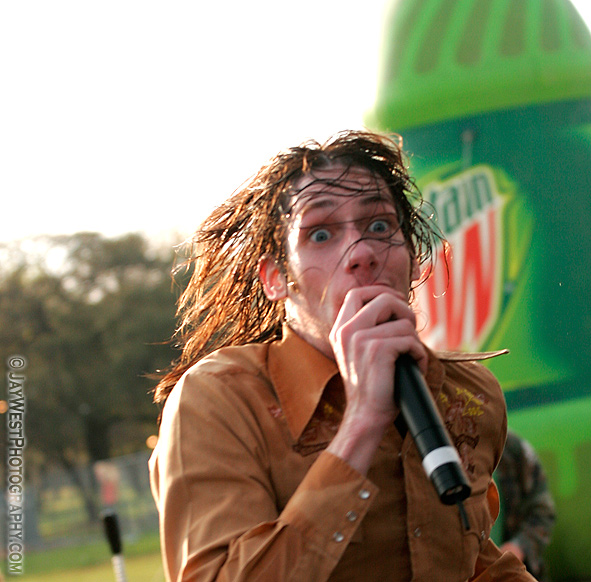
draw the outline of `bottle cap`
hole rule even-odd
[[[508,2],[503,0],[401,0],[392,4],[386,24],[376,103],[367,120],[369,126],[395,131],[481,113],[541,103],[591,97],[591,35],[584,21],[569,0]]]

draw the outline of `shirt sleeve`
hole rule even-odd
[[[516,556],[509,552],[502,553],[491,540],[489,541],[485,549],[479,554],[476,565],[475,577],[471,578],[470,582],[535,582],[535,578],[527,571],[524,565]]]
[[[178,385],[170,396],[164,411],[158,444],[150,462],[152,488],[160,516],[160,533],[165,573],[168,581],[234,581],[301,580],[322,582],[328,579],[377,494],[376,486],[340,459],[325,451],[320,454],[283,510],[279,512],[262,449],[264,445],[255,431],[244,425],[246,415],[231,418],[221,399],[214,402],[208,396],[213,390],[204,390],[197,398],[195,392],[185,395]]]
[[[490,539],[478,556],[475,568],[475,575],[469,582],[535,582],[535,579],[527,571],[524,564],[515,556],[509,552],[501,552],[491,539]],[[493,480],[490,485],[487,492],[487,500],[492,519],[497,519],[499,512],[499,496],[497,488]]]
[[[476,560],[474,575],[469,582],[535,582],[535,578],[528,572],[524,564],[513,554],[509,552],[502,552],[490,538],[481,548]],[[489,512],[493,522],[498,518],[500,506],[499,492],[495,483],[491,476],[486,495]],[[499,441],[494,450],[494,467],[499,462],[507,437],[507,420],[506,411],[503,409],[503,420],[499,434]]]

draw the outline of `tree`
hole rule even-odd
[[[0,345],[4,362],[10,354],[19,353],[27,357],[27,452],[46,462],[57,462],[74,473],[73,468],[80,461],[93,462],[144,448],[146,438],[154,432],[158,411],[151,401],[150,391],[153,383],[145,375],[167,365],[175,355],[167,342],[174,330],[175,296],[171,287],[172,249],[153,248],[141,235],[133,234],[110,240],[97,233],[80,233],[70,236],[51,237],[4,247],[0,251],[4,257],[0,283]],[[86,491],[87,507],[91,516],[96,512],[90,492]]]

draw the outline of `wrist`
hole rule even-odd
[[[385,431],[393,419],[391,414],[373,415],[360,415],[346,412],[338,431],[327,450],[334,455],[342,459],[360,473],[366,475]]]

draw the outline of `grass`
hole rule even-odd
[[[24,575],[18,577],[28,582],[57,582],[58,580],[66,582],[90,582],[115,580],[111,563],[111,555],[106,541],[98,541],[80,546],[72,546],[43,551],[26,553],[24,559]],[[123,551],[129,581],[164,582],[162,570],[158,533],[153,533],[131,541],[124,540]],[[5,574],[6,564],[2,564],[1,570]]]
[[[24,575],[18,577],[27,582],[108,582],[116,578],[109,558],[108,562],[86,567],[56,571],[44,574],[28,574],[26,567]],[[125,559],[125,566],[128,582],[165,582],[160,555],[159,553],[142,556],[136,556]]]

